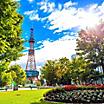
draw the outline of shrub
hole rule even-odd
[[[96,90],[67,90],[67,91],[63,89],[54,89],[50,91],[45,94],[44,99],[50,101],[60,102],[69,103],[100,103],[104,102],[104,90],[98,89],[99,90],[94,89]]]

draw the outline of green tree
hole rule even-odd
[[[17,9],[18,5],[17,2],[16,2],[13,0],[0,0],[0,65],[2,65],[2,63],[10,62],[17,59],[17,58],[22,55],[20,53],[23,49],[23,39],[21,37],[21,26],[23,18],[20,14],[17,13]],[[3,67],[0,67],[0,70],[2,70],[1,68]]]
[[[13,81],[14,81],[18,84],[25,84],[26,80],[26,75],[25,71],[21,68],[22,67],[18,65],[14,65],[12,66],[11,66],[8,72],[11,72],[11,74]]]
[[[76,51],[77,49],[77,54],[82,57],[86,60],[91,62],[92,63],[92,67],[95,68],[98,66],[102,66],[103,72],[104,74],[104,21],[102,24],[101,22],[98,26],[97,24],[94,28],[87,28],[86,30],[82,30],[79,32],[79,36],[77,40],[77,47]]]
[[[9,62],[3,62],[4,61],[0,62],[0,86],[3,86],[4,85],[3,83],[5,82],[5,85],[9,79],[6,82],[4,80],[2,81],[2,79],[4,78],[4,76],[9,74],[5,74],[5,72],[6,70],[9,70],[8,66],[9,66]],[[5,75],[3,75],[4,73]],[[9,77],[8,77],[9,78]],[[9,82],[8,83],[9,83]]]
[[[73,81],[73,82],[77,84],[77,83],[81,84],[83,82],[87,82],[85,81],[89,78],[86,78],[89,76],[84,76],[89,74],[87,73],[90,73],[92,69],[89,68],[90,63],[86,61],[81,57],[76,57],[72,59],[70,63],[70,67],[69,65],[70,69],[71,77]]]
[[[54,84],[55,86],[56,82],[58,84],[67,84],[71,83],[71,79],[70,81],[71,78],[69,74],[66,73],[69,71],[67,71],[69,68],[69,58],[68,60],[65,56],[65,58],[61,58],[57,60],[48,60],[45,65],[41,68],[43,78],[45,78],[48,84]]]
[[[19,4],[14,0],[0,0],[0,81],[3,77],[4,79],[5,74],[4,76],[2,76],[2,72],[4,72],[9,69],[8,68],[10,63],[10,62],[15,60],[19,58],[22,54],[20,53],[23,49],[23,42],[24,42],[22,38],[21,37],[21,26],[23,18],[18,12],[17,14],[17,9],[19,6]]]
[[[9,85],[12,83],[12,78],[11,73],[2,72],[2,77],[1,78],[2,82],[2,86]]]
[[[56,82],[56,74],[55,65],[55,61],[49,60],[48,60],[45,65],[41,68],[41,71],[44,79],[45,78],[47,80],[47,84],[50,85],[57,83]]]
[[[68,73],[68,71],[71,72],[69,71],[70,69],[69,70],[70,60],[65,57],[62,57],[64,58],[59,58],[61,59],[57,60],[56,67],[56,73],[57,79],[59,84],[71,84],[71,80],[70,73]]]
[[[71,80],[72,81],[76,84],[79,84],[88,82],[92,76],[93,77],[96,73],[96,71],[95,71],[89,67],[90,63],[91,62],[88,62],[84,59],[81,57],[76,57],[71,60],[70,60],[65,57],[63,58],[61,58],[57,60],[52,61],[52,60],[47,61],[45,65],[41,68],[43,78],[45,78],[49,85],[50,84],[71,84]]]

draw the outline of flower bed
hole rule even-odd
[[[75,90],[78,89],[78,86],[74,85],[65,85],[63,88],[67,91],[71,90]]]
[[[102,89],[96,89],[96,88],[92,90],[88,89],[90,90],[85,89],[87,90],[77,90],[77,87],[73,86],[73,88],[71,85],[69,90],[69,86],[66,86],[63,88],[59,89],[55,89],[48,92],[44,95],[44,99],[48,101],[62,102],[67,103],[104,103],[104,90]],[[74,87],[75,89],[75,90],[73,89]]]
[[[82,85],[66,85],[63,87],[66,91],[73,90],[86,90],[84,89],[88,90],[90,90],[93,89],[91,90],[98,89],[104,89],[104,85],[102,84],[84,84]]]

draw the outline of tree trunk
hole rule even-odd
[[[104,61],[101,57],[101,61],[100,59],[101,63],[102,69],[104,75]]]
[[[102,69],[104,75],[104,64],[100,65],[102,66]]]

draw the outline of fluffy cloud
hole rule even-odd
[[[39,50],[36,50],[35,54],[36,58],[35,56],[36,59],[37,67],[38,68],[43,65],[46,61],[46,60],[50,60],[57,59],[62,57],[66,57],[70,59],[71,57],[71,55],[75,54],[76,42],[76,40],[74,36],[73,38],[68,35],[66,35],[64,36],[58,40],[51,42],[53,41],[46,40],[42,42],[43,45],[42,46],[44,47]],[[25,69],[27,61],[28,55],[27,57],[27,53],[25,53],[25,56],[21,57],[20,60],[17,61],[12,63],[13,64],[17,63],[19,64]]]
[[[76,7],[77,3],[75,2],[70,1],[65,3],[64,5],[60,4],[60,3],[56,6],[55,2],[51,2],[47,0],[43,0],[43,1],[37,3],[37,4],[40,8],[37,10],[26,11],[24,14],[29,16],[30,20],[35,20],[40,21],[38,20],[44,21],[48,20],[47,21],[44,27],[50,29],[50,30],[54,30],[54,33],[61,32],[65,30],[73,29],[73,28],[77,29],[89,27],[93,26],[99,23],[100,20],[104,20],[104,2],[100,5],[96,4],[92,4],[85,6],[87,7],[82,8],[78,8]],[[43,13],[48,13],[48,16],[46,17],[40,17],[38,13],[38,10],[43,10]]]
[[[27,57],[28,59],[27,54],[27,52],[22,53],[25,55],[21,57],[20,58],[20,59],[16,61],[11,62],[11,65],[17,64],[21,65],[21,67],[25,69],[26,67]]]
[[[76,2],[68,1],[70,2],[66,2],[64,5],[65,10],[66,9],[72,6],[77,5],[77,3]]]
[[[30,10],[32,11],[28,11],[24,12],[24,15],[30,15],[35,12],[36,13],[34,10]]]
[[[30,3],[31,3],[35,0],[28,0],[29,2]]]
[[[35,52],[39,54],[38,56],[37,54],[37,59],[40,59],[44,61],[51,59],[56,59],[62,57],[66,57],[70,58],[70,55],[76,52],[72,51],[74,50],[72,49],[76,47],[69,45],[72,44],[72,41],[66,40],[67,41],[59,40],[54,42],[44,41],[43,46],[44,44],[44,48],[40,49],[42,50],[38,50]]]
[[[61,31],[70,29],[74,28],[78,28],[76,29],[83,28],[93,26],[99,23],[100,20],[104,20],[104,2],[99,6],[98,4],[94,4],[87,6],[84,8],[77,8],[73,6],[78,4],[77,3],[73,3],[70,1],[66,3],[65,3],[62,9],[58,9],[54,10],[47,18],[49,22],[50,20],[50,26],[48,28],[51,30],[55,30],[55,32],[63,32]],[[61,3],[59,7],[60,8],[61,8]]]
[[[75,8],[70,8],[72,9],[68,10],[63,9],[62,11],[58,11],[58,10],[52,13],[48,18],[48,19],[50,22],[51,26],[48,28],[51,30],[58,29],[54,31],[57,32],[62,32],[60,31],[65,30],[72,29],[73,27],[77,27],[79,25],[79,21],[78,20],[75,16],[76,12],[77,12]]]
[[[38,3],[39,7],[40,5],[40,10],[43,10],[45,12],[49,12],[47,13],[52,12],[55,10],[55,3],[54,2],[50,2],[47,0],[45,0]]]
[[[31,20],[35,20],[39,21],[40,19],[39,15],[38,15],[37,11],[33,10],[29,11],[25,11],[24,14],[25,15],[29,16],[30,21]]]
[[[71,57],[71,55],[75,54],[76,42],[76,40],[74,36],[73,38],[68,35],[66,35],[64,36],[58,40],[54,41],[51,41],[47,40],[43,41],[43,48],[39,49],[41,50],[36,50],[36,56],[37,62],[41,63],[42,62],[46,62],[44,61],[48,60],[52,59],[50,60],[57,59],[62,57],[66,57],[70,59]]]

